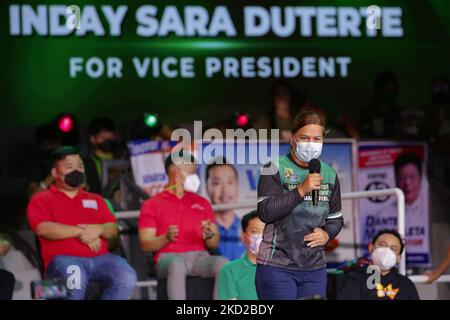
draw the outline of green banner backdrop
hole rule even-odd
[[[297,88],[308,93],[313,98],[335,106],[353,115],[372,99],[372,81],[377,72],[390,70],[398,75],[400,83],[399,105],[409,109],[420,108],[428,101],[429,83],[432,76],[443,73],[448,75],[450,68],[450,5],[448,1],[318,1],[141,1],[92,1],[79,0],[73,3],[62,1],[4,1],[0,5],[0,64],[1,68],[0,123],[4,125],[19,124],[32,125],[47,121],[60,112],[71,111],[84,123],[96,115],[108,115],[119,121],[126,121],[141,112],[159,112],[163,121],[189,122],[195,119],[214,121],[236,110],[259,113],[269,106],[270,88],[280,78],[284,77]],[[367,6],[378,5],[381,20],[377,23],[378,11],[368,11]],[[71,4],[76,6],[66,11]]]

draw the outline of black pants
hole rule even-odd
[[[11,300],[13,295],[14,288],[15,282],[15,278],[13,274],[5,270],[0,270],[0,300]]]

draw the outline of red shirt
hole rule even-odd
[[[173,194],[167,191],[164,191],[145,201],[141,209],[139,220],[139,229],[146,228],[157,228],[157,236],[164,234],[170,225],[177,225],[179,230],[179,235],[177,241],[170,243],[160,250],[155,255],[155,261],[157,262],[160,254],[166,252],[175,252],[204,251],[206,249],[202,235],[202,230],[201,221],[206,220],[214,221],[214,214],[211,206],[206,199],[191,192],[185,192],[182,198],[178,198]]]
[[[110,222],[116,223],[116,220],[103,199],[100,195],[87,192],[81,189],[75,197],[71,198],[59,190],[56,186],[52,185],[48,190],[37,193],[33,196],[28,205],[27,211],[28,221],[33,232],[40,222],[54,222],[62,224],[74,226],[78,224],[102,224]],[[49,240],[39,237],[41,248],[41,253],[46,269],[53,257],[60,255],[65,255],[83,257],[92,257],[102,255],[108,253],[108,247],[106,239],[101,238],[102,244],[100,250],[96,253],[90,250],[88,246],[82,243],[76,238],[71,238],[60,240]]]

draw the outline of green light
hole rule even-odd
[[[157,125],[158,121],[158,119],[157,115],[153,114],[146,114],[145,117],[144,121],[147,126],[151,127],[155,127]]]

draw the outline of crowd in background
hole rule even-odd
[[[404,110],[396,103],[400,87],[397,78],[392,72],[384,72],[377,75],[374,81],[374,90],[373,99],[366,107],[362,107],[359,116],[350,116],[335,107],[322,105],[306,93],[298,90],[285,81],[277,82],[273,87],[267,109],[257,117],[242,125],[232,117],[209,126],[220,129],[231,128],[279,129],[281,139],[287,140],[291,133],[291,123],[297,113],[307,110],[314,111],[327,121],[327,137],[369,139],[425,141],[429,147],[429,173],[446,187],[450,177],[450,117],[449,80],[443,76],[437,76],[430,82],[430,101],[424,104],[423,110]],[[75,146],[82,150],[81,157],[84,164],[85,186],[89,192],[98,194],[107,200],[113,211],[122,209],[119,188],[119,172],[109,172],[107,178],[108,184],[104,184],[103,160],[111,160],[128,159],[127,141],[138,139],[170,140],[172,131],[183,124],[158,123],[154,128],[146,125],[141,115],[126,126],[118,126],[110,117],[98,117],[91,120],[88,126],[88,139],[82,142],[78,123],[74,122],[74,129],[67,133],[61,132],[55,122],[51,121],[38,127],[34,137],[36,149],[25,170],[27,184],[26,188],[27,198],[31,199],[38,193],[49,189],[55,181],[55,175],[50,172],[55,164],[53,156],[54,151],[63,146]],[[245,270],[251,266],[255,259],[254,248],[257,244],[262,222],[253,214],[242,220],[236,216],[232,209],[216,213],[211,218],[217,226],[222,241],[217,245],[210,248],[211,253],[223,256],[229,260],[238,260],[245,253],[248,260],[240,260],[239,271]],[[211,163],[206,170],[206,189],[212,204],[229,203],[230,199],[237,198],[239,177],[234,167],[225,163],[221,165]],[[228,274],[227,280],[221,280],[225,284],[217,292],[228,298],[235,298],[232,286],[228,281],[236,275]],[[253,292],[244,291],[244,295],[254,299]],[[5,254],[6,246],[0,243],[1,254]],[[223,274],[231,273],[231,268],[225,268]],[[195,260],[202,258],[195,256],[188,259]],[[399,256],[402,250],[398,250]]]
[[[254,118],[249,118],[247,122],[240,124],[234,116],[204,127],[205,130],[212,127],[223,131],[228,128],[280,129],[280,139],[287,141],[290,134],[291,123],[297,113],[304,110],[310,110],[316,112],[326,119],[327,127],[326,138],[343,138],[423,141],[429,145],[429,173],[444,185],[450,178],[450,105],[449,80],[443,76],[437,76],[430,82],[430,100],[423,103],[424,107],[420,110],[411,110],[403,109],[396,103],[400,88],[396,75],[390,71],[377,74],[374,80],[372,101],[362,107],[358,115],[349,115],[333,105],[326,105],[318,103],[304,91],[298,90],[285,81],[276,82],[272,89],[267,109]],[[111,183],[105,190],[101,190],[103,175],[101,160],[128,159],[127,141],[141,139],[170,140],[174,129],[182,127],[182,124],[158,123],[154,126],[148,126],[143,119],[144,115],[140,115],[128,124],[119,126],[109,117],[99,117],[91,120],[88,126],[88,136],[84,141],[80,141],[79,125],[75,122],[73,131],[66,133],[61,132],[54,121],[39,126],[35,133],[35,141],[36,151],[26,170],[27,188],[28,197],[53,181],[48,173],[50,153],[60,145],[72,145],[81,147],[86,167],[86,173],[89,190],[101,193],[108,198],[117,200],[117,184]],[[109,179],[114,182],[114,177]]]
[[[437,76],[430,81],[429,101],[424,101],[422,109],[415,110],[405,109],[398,105],[397,100],[401,87],[395,74],[391,72],[383,72],[376,75],[373,85],[373,98],[366,106],[362,105],[358,115],[348,115],[335,105],[318,102],[305,91],[293,87],[286,81],[277,81],[270,92],[270,99],[266,109],[257,116],[242,124],[233,117],[228,117],[216,123],[209,123],[204,129],[211,127],[220,129],[231,128],[280,129],[280,139],[288,140],[292,121],[295,115],[304,110],[312,110],[323,116],[327,124],[327,138],[347,138],[427,141],[437,161],[441,161],[440,168],[445,171],[444,177],[449,177],[448,168],[445,164],[449,158],[450,142],[449,80],[444,76]],[[181,127],[186,124],[158,123],[150,128],[143,120],[143,115],[139,115],[127,124],[121,123],[119,128],[110,117],[93,118],[88,126],[88,139],[81,141],[78,123],[74,123],[74,129],[69,133],[64,134],[57,129],[54,120],[37,128],[35,136],[36,145],[41,153],[38,157],[42,159],[59,145],[74,145],[81,146],[86,158],[91,158],[91,166],[98,166],[95,159],[125,158],[128,154],[124,143],[129,140],[144,139],[169,140],[174,129]],[[91,189],[97,191],[98,183],[90,180]]]

